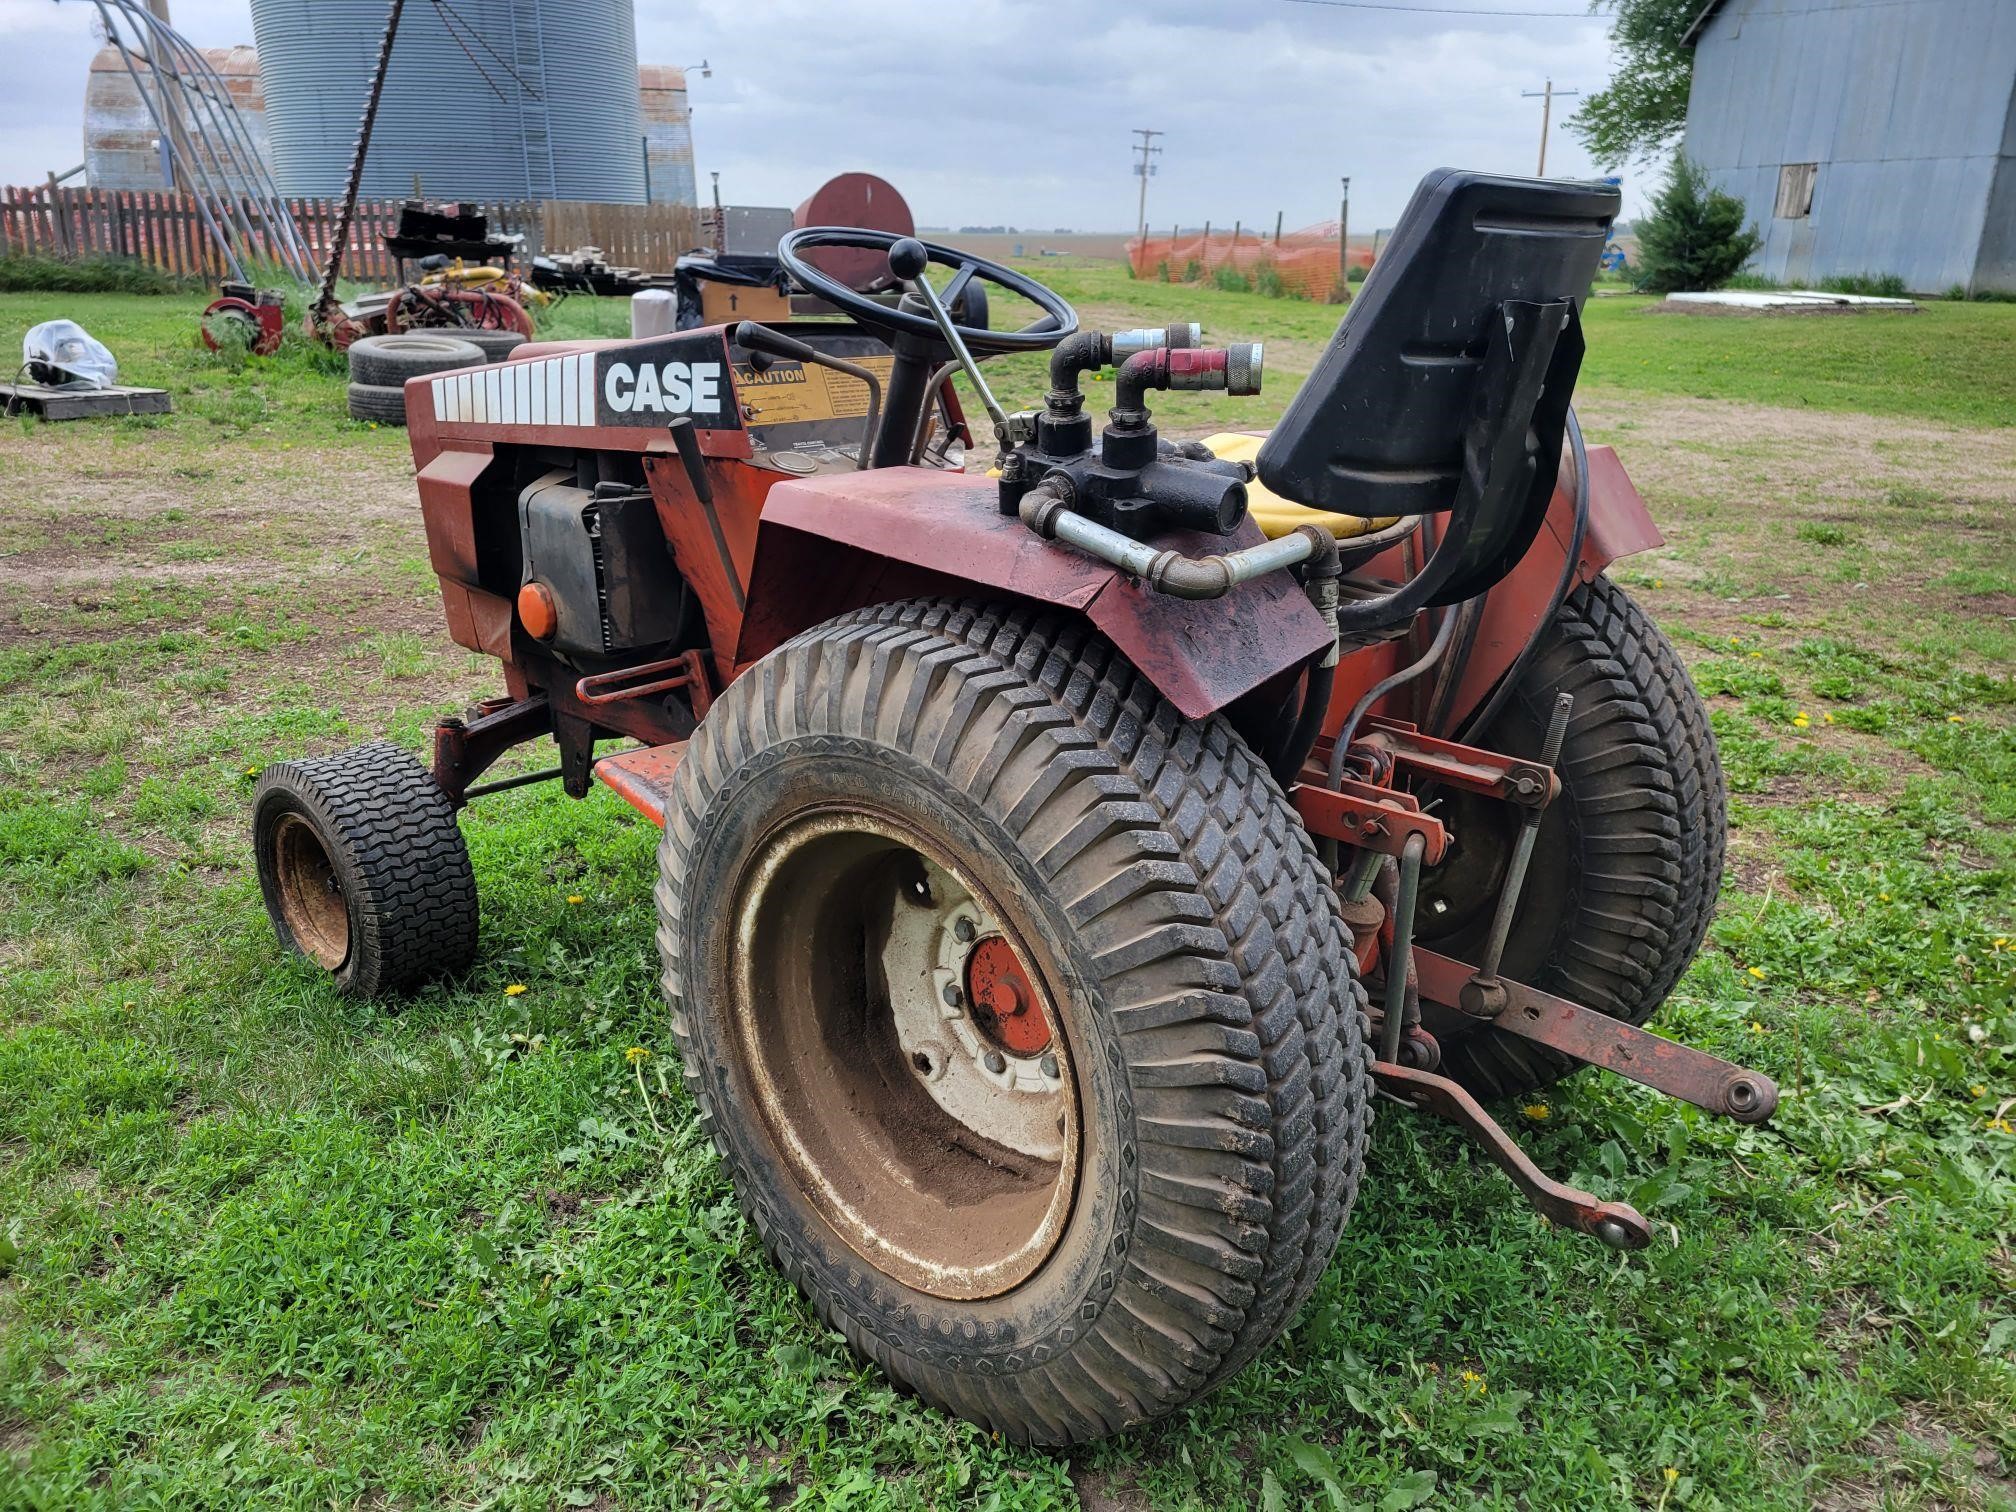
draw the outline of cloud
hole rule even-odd
[[[1561,88],[1599,88],[1610,71],[1604,20],[1417,16],[1260,0],[1161,0],[1150,7],[1086,0],[737,0],[637,1],[640,59],[713,68],[689,82],[699,168],[720,170],[724,200],[792,206],[834,172],[861,168],[890,178],[926,224],[1010,223],[1030,228],[1129,229],[1136,215],[1130,128],[1147,125],[1167,132],[1149,192],[1150,221],[1270,226],[1279,211],[1290,228],[1335,216],[1340,174],[1351,176],[1353,229],[1390,226],[1420,176],[1444,164],[1519,173],[1535,168],[1540,102],[1520,97],[1550,75]],[[33,183],[80,160],[82,93],[95,13],[84,3],[0,0],[0,182]],[[174,23],[201,46],[251,40],[248,0],[173,0]],[[1596,169],[1558,124],[1574,101],[1557,102],[1548,165],[1555,174],[1588,175]],[[1459,0],[1499,9],[1572,9],[1576,0]],[[1627,186],[1627,212],[1644,199],[1643,175]],[[463,14],[478,14],[498,0],[457,0]]]

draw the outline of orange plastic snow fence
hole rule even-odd
[[[1128,253],[1135,276],[1177,282],[1210,282],[1221,268],[1231,267],[1257,292],[1342,303],[1344,269],[1339,260],[1338,225],[1332,220],[1277,237],[1240,228],[1129,240]],[[1351,247],[1348,252],[1350,266],[1369,268],[1373,259],[1369,248]]]

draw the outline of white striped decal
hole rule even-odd
[[[436,420],[442,423],[593,427],[595,423],[595,372],[593,354],[572,354],[498,365],[433,378],[430,386]]]

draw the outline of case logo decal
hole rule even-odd
[[[641,363],[634,367],[625,361],[610,362],[603,377],[603,393],[610,409],[618,415],[646,411],[662,414],[715,415],[721,410],[722,362],[668,362],[661,364]]]

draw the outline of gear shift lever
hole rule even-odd
[[[926,275],[930,255],[921,241],[906,237],[895,242],[888,252],[888,265],[893,276],[913,289],[925,303],[941,334],[975,390],[993,422],[997,443],[1004,452],[1014,444],[1009,417],[996,399]]]

